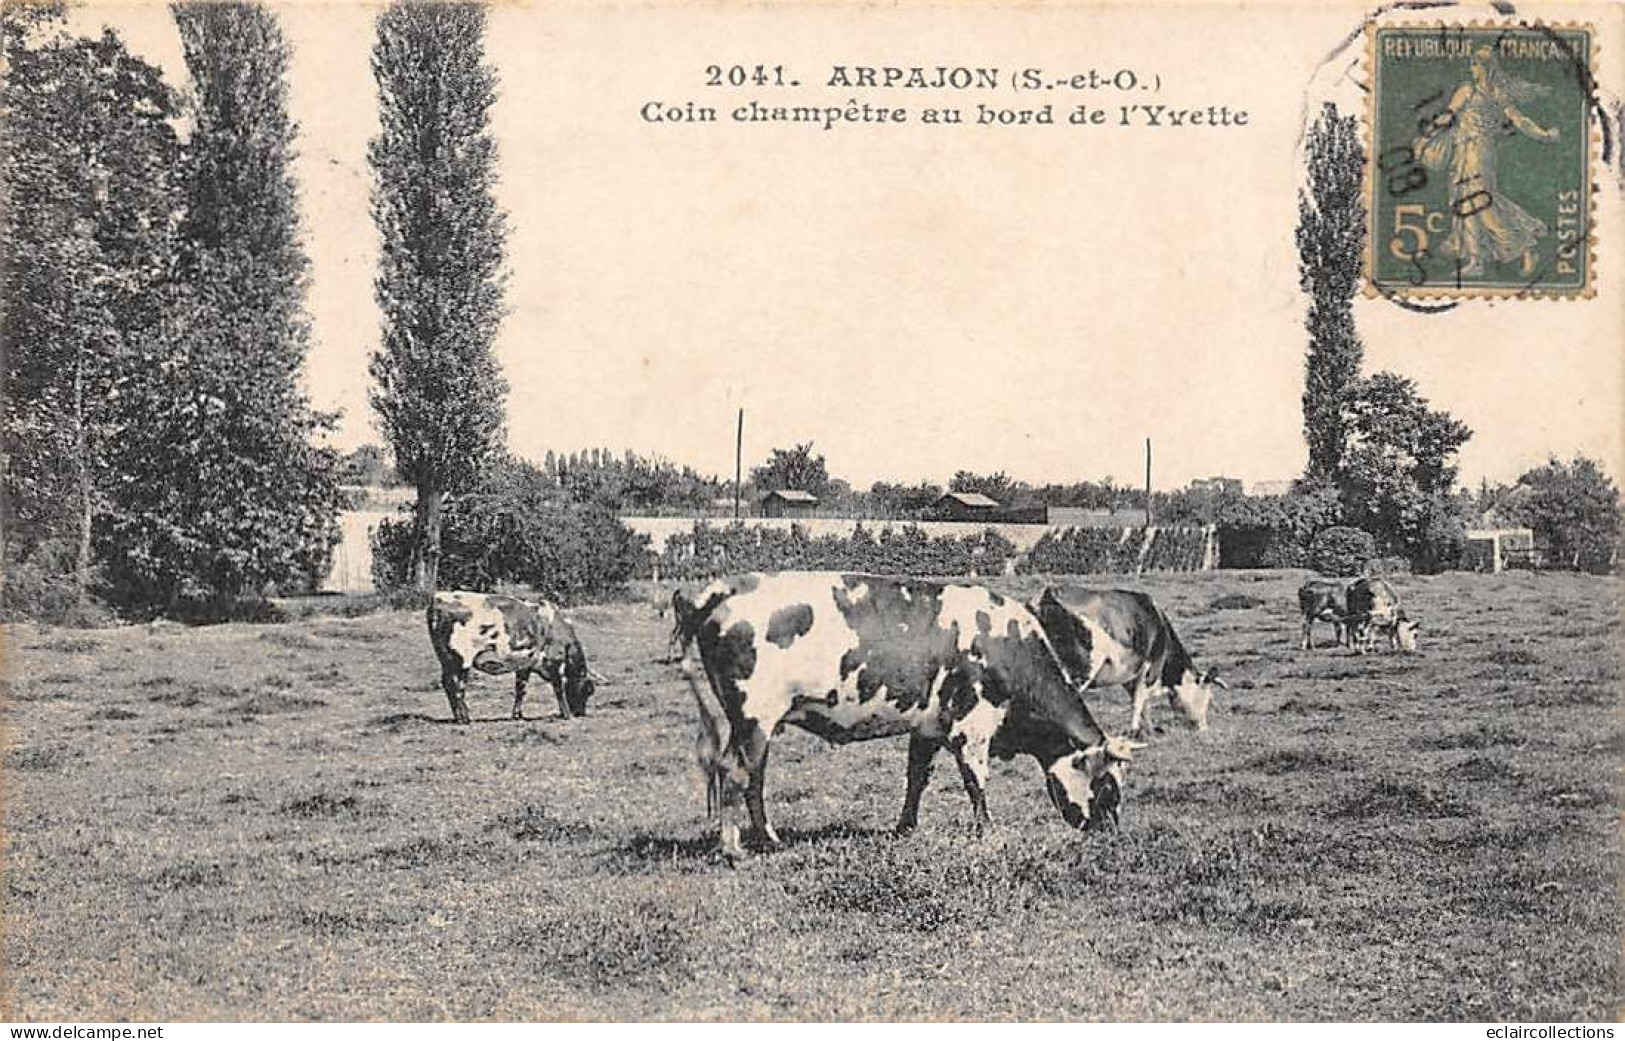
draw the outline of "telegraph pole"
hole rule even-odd
[[[1150,528],[1153,522],[1151,481],[1152,477],[1152,440],[1148,436],[1145,440],[1145,527]]]
[[[736,473],[734,491],[734,506],[733,517],[736,522],[740,520],[740,509],[742,466],[742,449],[744,410],[742,406],[738,411],[736,439]]]

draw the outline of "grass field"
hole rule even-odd
[[[767,793],[786,848],[730,869],[713,860],[691,757],[694,707],[675,667],[661,663],[667,631],[644,602],[585,607],[573,612],[595,668],[608,676],[583,721],[560,723],[548,688],[535,680],[527,722],[509,722],[506,678],[476,680],[471,728],[452,726],[420,615],[311,619],[287,625],[75,631],[14,628],[8,638],[3,1018],[32,1020],[729,1018],[1558,1020],[1612,1018],[1621,1005],[1618,775],[1622,764],[1617,581],[1566,575],[1449,576],[1395,580],[1424,629],[1421,656],[1297,650],[1296,572],[1230,573],[1147,578],[1201,664],[1218,666],[1232,684],[1203,736],[1171,726],[1135,762],[1117,832],[1080,835],[1061,824],[1030,760],[997,765],[988,792],[997,827],[978,838],[955,770],[939,762],[914,836],[890,837],[903,789],[905,742],[879,741],[836,749],[796,730],[776,741]],[[1103,695],[1093,703],[1109,732],[1126,725],[1127,696]],[[1005,588],[1031,594],[1036,580],[1003,580]]]

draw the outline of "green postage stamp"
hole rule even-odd
[[[1501,25],[1374,26],[1369,33],[1370,88],[1367,167],[1369,230],[1366,269],[1368,294],[1410,297],[1524,296],[1579,297],[1592,295],[1593,275],[1590,157],[1593,34],[1589,28],[1522,23]]]

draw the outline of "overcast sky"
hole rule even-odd
[[[500,200],[511,217],[509,316],[498,347],[510,384],[510,447],[525,456],[597,446],[659,453],[709,472],[732,474],[734,409],[745,407],[747,466],[774,446],[812,439],[835,475],[854,481],[944,479],[957,469],[1004,470],[1025,480],[1140,479],[1144,437],[1154,438],[1159,488],[1218,473],[1253,481],[1293,477],[1304,463],[1299,401],[1305,340],[1293,242],[1303,112],[1327,96],[1358,112],[1352,51],[1327,63],[1327,55],[1358,22],[1357,9],[920,8],[849,11],[783,6],[600,8],[507,4],[493,10],[488,51],[504,90],[493,119],[501,154]],[[1509,479],[1552,454],[1589,453],[1621,473],[1622,328],[1617,182],[1602,178],[1603,279],[1593,301],[1477,303],[1427,318],[1375,301],[1356,307],[1369,367],[1397,369],[1477,432],[1462,456],[1464,480]],[[365,148],[377,118],[368,60],[375,7],[276,5],[293,52],[290,106],[301,127],[298,173],[306,215],[315,339],[309,370],[314,403],[343,411],[342,446],[378,439],[367,403],[366,357],[378,339]],[[1087,128],[651,126],[637,116],[647,100],[732,107],[750,100],[806,104],[1035,104],[1034,95],[824,90],[831,64],[1092,68],[1160,73],[1162,104],[1247,109],[1248,128],[1175,131]],[[122,5],[82,9],[78,25],[110,24],[141,54],[184,83],[177,35],[163,6]],[[785,63],[805,90],[706,88],[706,64]],[[1617,58],[1621,9],[1615,5],[1601,51]],[[1055,103],[1116,106],[1119,96],[1081,94]]]

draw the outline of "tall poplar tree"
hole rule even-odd
[[[1299,221],[1296,234],[1301,288],[1308,295],[1306,379],[1302,400],[1305,438],[1308,446],[1307,481],[1323,485],[1333,480],[1338,471],[1349,431],[1344,415],[1348,397],[1360,379],[1363,348],[1354,324],[1353,300],[1359,281],[1366,215],[1362,192],[1363,155],[1356,121],[1327,102],[1307,137],[1308,191],[1299,192]]]
[[[128,389],[143,410],[143,421],[121,440],[114,512],[105,532],[114,593],[127,600],[160,608],[262,594],[268,586],[302,585],[317,578],[335,539],[339,498],[336,453],[314,441],[334,420],[312,410],[301,383],[311,334],[305,303],[309,267],[302,240],[293,171],[296,129],[287,112],[288,47],[274,16],[257,2],[187,2],[172,6],[191,80],[193,127],[182,169],[179,263],[162,302],[163,321],[146,349],[150,361]]]
[[[503,448],[506,387],[492,349],[504,312],[506,220],[494,201],[496,147],[489,130],[489,111],[497,96],[495,74],[484,58],[485,11],[480,4],[397,1],[379,15],[372,61],[379,97],[380,132],[368,148],[375,179],[371,208],[383,243],[375,290],[383,316],[382,347],[372,356],[373,403],[403,479],[417,488],[414,570],[420,589],[433,590],[438,578],[443,497],[470,488]]]

